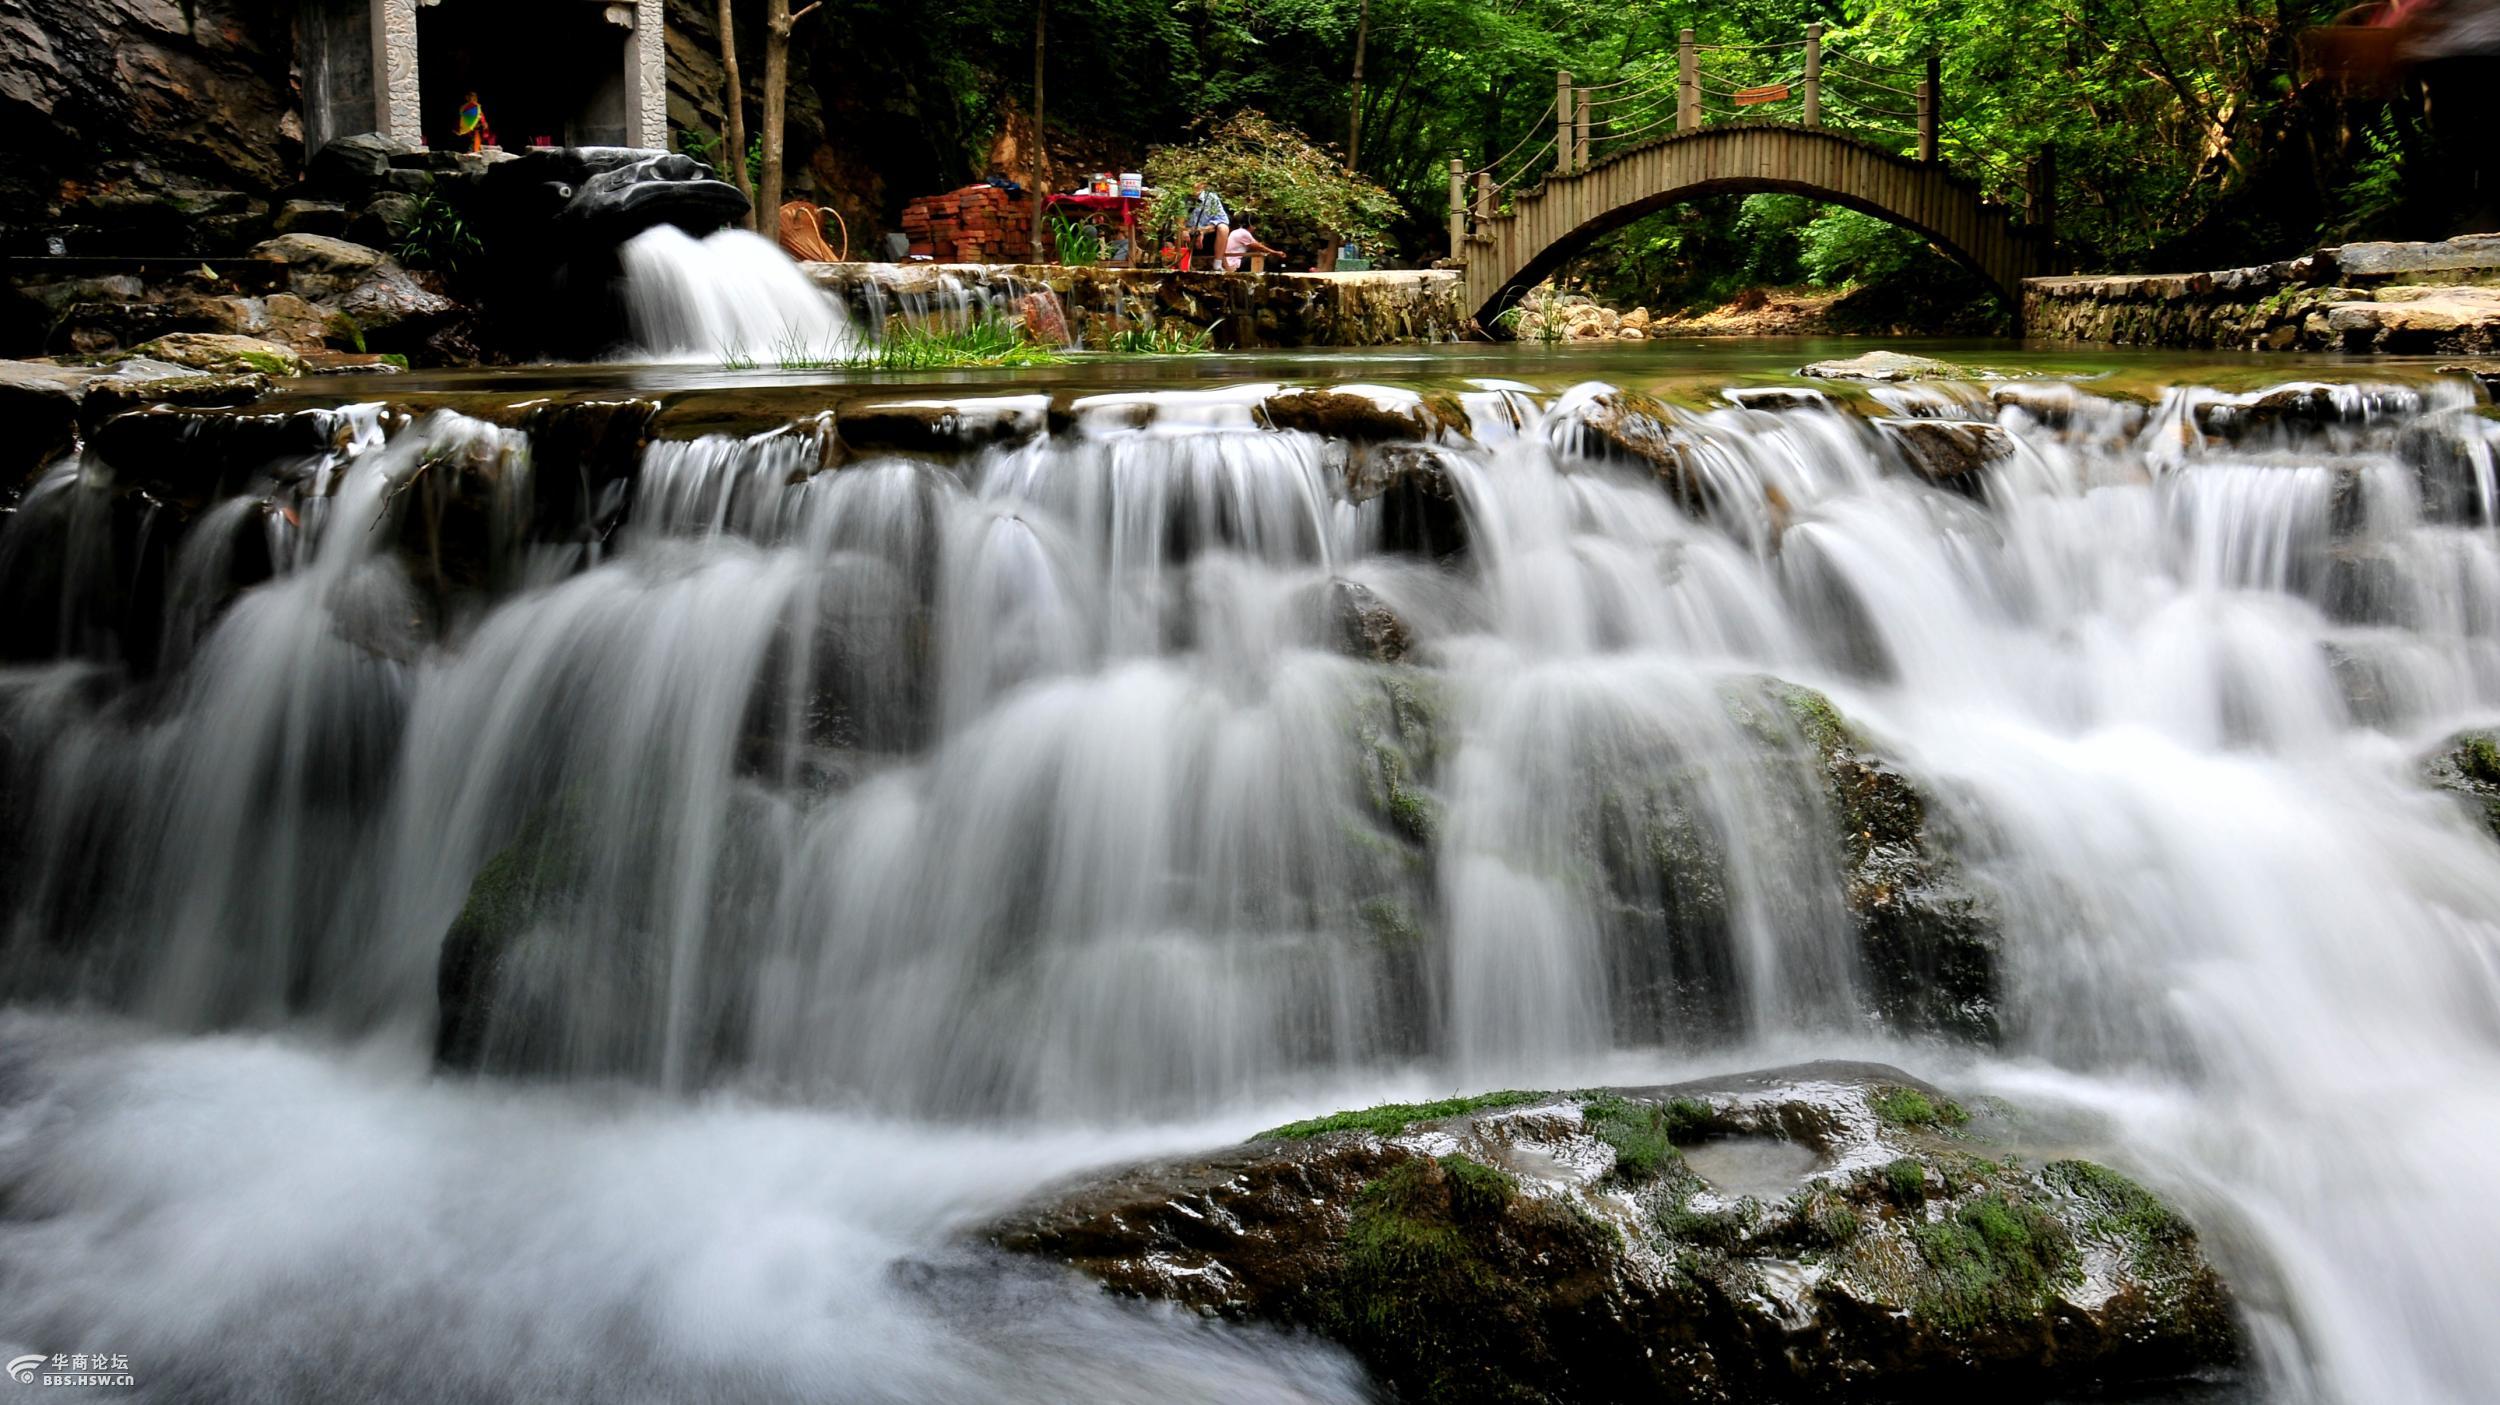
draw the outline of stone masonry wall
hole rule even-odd
[[[2500,234],[2479,234],[2433,243],[2356,243],[2279,263],[2204,273],[2057,277],[2026,280],[2023,293],[2024,330],[2031,338],[2052,341],[2189,348],[2485,355],[2500,350]]]
[[[1471,324],[1460,277],[1454,272],[1432,270],[1326,274],[1306,273],[1233,274],[1048,265],[816,264],[804,265],[817,283],[845,296],[855,309],[869,305],[868,290],[872,284],[889,312],[921,298],[942,305],[947,285],[1013,308],[1025,293],[1044,287],[1057,296],[1071,329],[1085,346],[1101,347],[1110,335],[1123,330],[1212,331],[1211,344],[1223,349],[1379,345],[1452,340],[1467,334]]]

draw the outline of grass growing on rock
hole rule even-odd
[[[1913,1206],[1923,1203],[1926,1195],[1926,1173],[1924,1165],[1913,1158],[1899,1158],[1888,1164],[1883,1171],[1884,1183],[1887,1191],[1895,1202],[1905,1206]]]
[[[1931,1098],[1918,1090],[1896,1087],[1887,1089],[1871,1098],[1870,1105],[1882,1120],[1900,1126],[1922,1128],[1959,1128],[1971,1121],[1969,1112],[1951,1099]]]
[[[2074,1273],[2074,1249],[2064,1230],[2038,1206],[1992,1194],[1969,1202],[1947,1220],[1915,1227],[1910,1233],[1927,1270],[1927,1281],[1913,1310],[1947,1331],[1967,1332],[2039,1316],[2052,1292]]]
[[[1321,1311],[1333,1333],[1369,1355],[1392,1357],[1421,1377],[1425,1398],[1475,1398],[1466,1364],[1480,1355],[1487,1333],[1500,1335],[1504,1308],[1514,1291],[1489,1252],[1518,1187],[1506,1174],[1461,1155],[1405,1161],[1363,1187],[1354,1202],[1342,1245],[1342,1264]]]
[[[2122,1174],[2090,1162],[2063,1159],[2042,1168],[2042,1179],[2087,1203],[2092,1208],[2085,1222],[2086,1233],[2110,1237],[2127,1245],[2139,1260],[2186,1245],[2194,1234],[2185,1221],[2144,1187]]]
[[[1676,1098],[1662,1105],[1632,1102],[1611,1094],[1599,1094],[1583,1101],[1583,1119],[1592,1134],[1615,1151],[1614,1177],[1630,1183],[1655,1180],[1666,1170],[1682,1162],[1677,1146],[1705,1134],[1717,1120],[1709,1105],[1692,1099]]]
[[[1545,1096],[1533,1091],[1507,1090],[1422,1103],[1386,1104],[1366,1109],[1342,1111],[1322,1117],[1294,1122],[1259,1133],[1249,1140],[1300,1139],[1347,1131],[1360,1131],[1383,1137],[1392,1136],[1415,1123],[1530,1103]]]

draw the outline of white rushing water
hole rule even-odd
[[[1053,1177],[1384,1094],[1642,1080],[1841,1052],[2100,1116],[2113,1150],[2189,1206],[2244,1299],[2266,1400],[2484,1402],[2500,1391],[2485,1319],[2500,1272],[2500,848],[2416,760],[2458,728],[2500,720],[2500,564],[2487,425],[2459,387],[2340,395],[2323,428],[2207,435],[2248,410],[2189,390],[2149,410],[2049,386],[2006,397],[1888,389],[1885,424],[1819,403],[1675,415],[1704,512],[1596,449],[1609,391],[1480,384],[1433,442],[1350,445],[1260,426],[1265,386],[1083,398],[954,405],[978,448],[833,460],[826,425],[649,445],[623,494],[558,523],[528,435],[439,413],[409,425],[357,408],[238,503],[203,511],[163,570],[163,609],[131,605],[134,547],[101,464],[55,469],[0,532],[0,588],[59,654],[0,673],[10,824],[0,1026],[0,1351],[124,1351],[165,1399],[1353,1399],[1366,1389],[1349,1363],[1318,1346],[1117,1307],[1051,1276],[978,1264],[951,1236]],[[1995,1051],[1933,1041],[1879,1019],[1810,749],[1770,679],[1817,687],[1920,787],[2003,930]],[[1904,423],[1996,421],[2011,448],[1974,496],[1912,472]],[[1410,652],[1391,666],[1346,651],[1346,600],[1394,610]],[[429,1074],[442,1002],[459,1006],[440,1052],[498,1077]],[[1394,412],[1413,392],[1354,387]]]

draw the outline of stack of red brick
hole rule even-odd
[[[924,255],[941,262],[981,263],[1024,262],[1029,254],[1031,219],[1029,197],[986,184],[965,187],[947,194],[918,198],[905,205],[900,222],[914,255]]]

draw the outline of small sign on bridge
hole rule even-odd
[[[1740,107],[1784,101],[1790,98],[1792,90],[1789,84],[1778,84],[1738,90],[1733,95],[1733,102]]]

